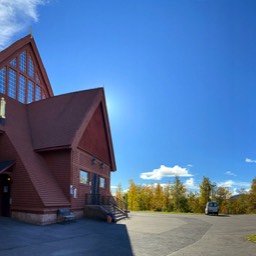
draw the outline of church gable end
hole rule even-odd
[[[4,200],[0,193],[0,216],[8,216],[36,224],[46,224],[60,221],[58,214],[58,208],[71,208],[76,217],[82,217],[85,210],[86,193],[92,192],[104,196],[110,196],[110,172],[116,170],[115,159],[104,92],[104,88],[98,88],[54,96],[48,77],[32,35],[28,35],[0,52],[0,97],[2,102],[0,124],[0,158],[1,170],[0,185],[8,182],[4,189],[7,196]],[[95,159],[100,165],[93,165]],[[87,177],[85,182],[80,178]],[[1,206],[6,212],[1,211]]]
[[[89,123],[81,139],[78,147],[96,157],[104,162],[108,165],[111,166],[111,161],[107,132],[103,113],[102,104],[100,104],[96,110]]]
[[[26,37],[20,41],[18,45],[15,43],[5,50],[9,52],[9,55],[5,57],[5,52],[3,52],[0,61],[0,93],[7,95],[12,98],[17,100],[22,103],[29,103],[50,97],[52,96],[52,90],[43,66],[35,44],[32,38]]]

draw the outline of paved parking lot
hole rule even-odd
[[[210,256],[256,256],[256,244],[246,241],[244,238],[246,234],[256,233],[256,215],[216,216],[173,214],[131,213],[130,219],[123,220],[116,224],[85,219],[63,224],[57,224],[45,226],[37,226],[28,224],[5,218],[0,217],[0,256],[28,255],[39,256],[59,256],[63,255],[76,256],[82,255],[117,256],[129,256],[133,255],[140,256]]]
[[[197,215],[187,214],[175,214],[156,216],[153,214],[137,213],[132,215],[131,220],[126,220],[126,225],[133,249],[134,255],[143,256],[149,255],[174,256],[256,256],[256,244],[246,240],[245,237],[248,234],[256,233],[256,215],[232,215],[228,216],[224,215],[216,216]]]

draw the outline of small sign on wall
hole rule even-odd
[[[73,194],[74,198],[77,198],[77,190],[78,189],[74,188],[74,194],[73,192],[74,196]]]

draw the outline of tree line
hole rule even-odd
[[[210,201],[217,201],[219,204],[219,212],[225,214],[241,214],[256,213],[256,178],[252,180],[251,186],[249,191],[242,190],[240,194],[236,196],[232,196],[232,195],[228,188],[217,186],[212,184],[209,178],[204,177],[199,187],[199,192],[192,192],[188,193],[186,188],[178,176],[176,176],[173,183],[170,183],[163,186],[159,184],[145,185],[136,185],[133,180],[129,180],[129,188],[127,192],[123,192],[121,183],[118,186],[116,192],[116,197],[126,202],[130,211],[160,211],[165,212],[204,213],[206,203]]]

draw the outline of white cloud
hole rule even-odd
[[[240,189],[236,188],[232,188],[234,189],[231,189],[230,193],[231,191],[231,195],[237,195],[241,193]]]
[[[119,187],[118,185],[111,185],[111,192],[113,196],[116,196],[117,190]],[[122,189],[122,193],[124,193],[124,194],[128,192],[128,189]]]
[[[219,187],[224,187],[229,188],[234,187],[232,186],[236,183],[235,182],[231,180],[226,180],[228,181],[221,182],[216,185]]]
[[[194,178],[190,177],[192,178],[187,179],[184,184],[188,191],[189,190],[199,190],[199,186],[195,184]]]
[[[199,190],[199,186],[195,184],[195,182],[194,177],[193,179],[192,177],[188,179],[183,182],[182,182],[184,186],[185,186],[188,191],[195,190]],[[155,188],[160,184],[161,187],[164,188],[168,186],[172,186],[175,184],[173,183],[154,183],[150,184],[142,184],[142,186],[149,186]]]
[[[247,158],[246,157],[245,162],[250,163],[256,163],[256,160],[250,159],[251,158]]]
[[[31,21],[38,22],[38,17],[37,8],[39,5],[43,5],[49,2],[49,0],[0,0],[0,49],[4,48],[14,34],[21,31],[29,25]]]
[[[146,184],[142,185],[147,187],[148,186],[154,188],[156,188],[159,184],[162,188],[166,188],[166,187],[171,185],[171,186],[174,184],[164,183],[154,183],[150,184]]]
[[[141,173],[140,178],[148,180],[160,180],[164,177],[172,177],[176,176],[187,177],[194,176],[188,173],[190,172],[185,168],[179,167],[181,166],[176,165],[172,167],[168,167],[164,165],[161,165],[159,169],[156,169],[152,170],[154,171]]]
[[[238,176],[230,171],[226,171],[226,173],[224,174],[232,176]]]
[[[248,182],[238,182],[231,180],[226,180],[228,181],[221,182],[216,185],[219,187],[224,187],[229,189],[229,190],[232,194],[237,193],[242,189],[245,189],[247,192],[250,188],[251,184]]]

